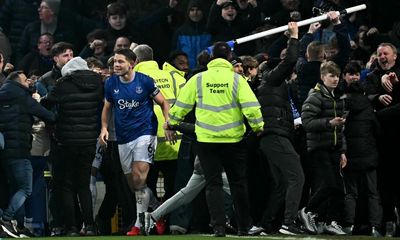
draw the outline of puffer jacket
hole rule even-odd
[[[343,126],[338,126],[332,127],[328,122],[335,117],[339,117],[343,115],[345,108],[345,101],[337,96],[333,96],[323,84],[317,83],[315,87],[310,90],[309,94],[302,107],[302,112],[301,116],[302,120],[302,124],[306,132],[307,142],[307,148],[309,152],[315,150],[329,150],[338,149],[345,153],[346,150],[346,144],[343,132]]]
[[[264,123],[265,123],[264,128],[263,135],[270,134],[274,134],[286,137],[292,140],[294,136],[294,126],[292,109],[289,100],[288,90],[289,87],[285,80],[291,75],[299,54],[299,41],[293,38],[288,40],[287,54],[284,60],[278,64],[275,68],[267,72],[264,72],[261,83],[257,90],[257,97],[260,104]]]
[[[54,88],[46,97],[41,100],[41,104],[45,106],[49,109],[56,105],[58,114],[55,131],[55,136],[59,144],[66,145],[90,145],[96,143],[99,132],[98,120],[103,96],[103,91],[102,80],[100,75],[88,69],[85,61],[79,57],[69,60],[69,62],[62,68],[63,77],[57,80]]]
[[[376,137],[380,131],[380,126],[377,119],[371,104],[366,95],[364,95],[364,89],[359,81],[358,82],[354,82],[348,85],[344,80],[340,86],[345,94],[346,107],[349,110],[349,114],[346,120],[344,133],[346,137],[347,150],[346,154],[348,161],[348,168],[354,170],[367,170],[378,166],[378,154]]]
[[[31,131],[32,133],[33,115],[47,122],[55,122],[55,115],[41,106],[37,101],[32,98],[31,93],[28,88],[15,81],[7,80],[4,85],[0,89],[0,132],[3,133],[5,141],[5,149],[0,152],[0,159],[18,159],[22,158],[26,159],[30,157],[30,153],[32,138]]]

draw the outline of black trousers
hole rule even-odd
[[[136,216],[136,204],[134,200],[134,196],[129,187],[125,176],[123,173],[120,162],[117,142],[113,141],[108,141],[107,148],[103,155],[103,160],[100,169],[100,173],[102,174],[106,190],[105,194],[97,215],[97,221],[99,232],[103,235],[111,235],[111,219],[114,215],[116,211],[116,207],[119,205],[122,209],[122,232],[126,232],[127,229]]]
[[[86,226],[94,224],[91,193],[89,188],[91,167],[95,154],[96,148],[95,144],[91,145],[82,145],[84,146],[76,145],[77,146],[61,145],[57,145],[57,166],[54,170],[60,172],[56,172],[54,182],[55,180],[55,190],[62,199],[62,210],[64,213],[65,226],[67,231],[73,227],[77,227],[77,217],[75,213],[75,202],[76,196],[78,196],[83,220]]]
[[[211,224],[214,226],[225,226],[225,215],[222,184],[223,186],[221,174],[223,169],[225,169],[229,183],[235,210],[235,215],[239,231],[247,231],[251,224],[251,220],[249,210],[248,192],[246,174],[246,159],[247,153],[244,142],[240,142],[236,143],[198,143],[198,154],[204,173],[206,181],[206,197],[211,219]]]
[[[345,189],[344,180],[341,174],[340,163],[340,156],[341,152],[338,150],[317,150],[310,153],[310,164],[312,175],[312,190],[313,194],[311,196],[307,207],[308,211],[317,213],[321,221],[325,221],[329,223],[332,221],[340,221],[343,216],[344,200]]]
[[[368,221],[371,227],[375,227],[379,228],[381,226],[382,216],[382,208],[381,204],[380,197],[377,187],[377,177],[376,169],[360,171],[351,170],[345,171],[345,178],[346,188],[347,192],[345,196],[345,213],[344,222],[348,225],[353,225],[355,221],[356,215],[356,208],[358,199],[361,192],[366,192],[363,196],[367,196],[368,208]]]
[[[2,211],[1,209],[6,209],[8,205],[9,199],[9,190],[6,172],[4,168],[3,169],[2,164],[0,164],[0,206],[0,211]],[[0,163],[1,163],[2,160],[0,158]],[[0,215],[2,214],[1,212]]]
[[[388,221],[396,222],[395,207],[399,210],[400,204],[400,191],[396,186],[400,179],[399,171],[400,167],[400,163],[398,157],[398,148],[399,146],[397,141],[393,141],[393,136],[382,135],[378,142],[379,146],[379,152],[380,160],[379,158],[378,177],[378,188],[380,192],[381,196],[383,211],[383,222],[390,222]],[[396,134],[398,132],[393,130]],[[389,127],[393,125],[389,125]]]
[[[148,187],[153,191],[157,198],[157,183],[160,171],[163,175],[164,181],[164,188],[165,194],[163,197],[165,200],[171,197],[175,194],[174,185],[175,187],[175,179],[177,167],[177,160],[163,160],[159,161],[154,161],[154,163],[151,167],[147,178],[147,183]]]
[[[289,225],[293,223],[297,216],[298,209],[302,194],[304,181],[304,177],[303,170],[301,165],[300,158],[289,139],[278,135],[266,135],[261,139],[260,148],[266,160],[266,164],[269,164],[269,168],[274,182],[274,187],[270,195],[269,203],[264,212],[262,220],[262,225],[268,226],[274,221],[279,210],[284,206],[284,224]]]

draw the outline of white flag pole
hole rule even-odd
[[[284,26],[283,26],[272,29],[257,33],[244,37],[233,40],[236,44],[240,44],[243,43],[267,36],[288,30],[288,26],[286,25]],[[307,19],[297,22],[297,24],[299,27],[325,20],[329,17],[328,16],[325,12],[325,14],[315,17]],[[339,15],[343,15],[348,14],[362,10],[366,9],[366,5],[365,4],[361,4],[353,7],[347,8],[339,12],[336,13]]]

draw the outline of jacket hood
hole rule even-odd
[[[178,69],[171,64],[167,62],[164,62],[162,69],[163,70],[170,72],[175,72],[177,73],[183,77],[185,77],[185,72]]]
[[[90,70],[78,70],[71,73],[71,74],[61,78],[60,81],[70,81],[74,83],[74,84],[82,89],[93,90],[97,89],[102,86],[101,81],[101,76],[98,74]]]
[[[194,7],[196,7],[202,10],[204,15],[204,10],[201,0],[190,0],[187,7],[187,13],[189,13],[190,9]]]
[[[232,72],[233,70],[233,66],[228,60],[221,58],[214,58],[216,59],[212,59],[207,65],[207,68],[209,69],[211,68],[218,67],[229,68]]]
[[[77,57],[73,58],[65,64],[61,70],[61,74],[63,77],[67,75],[69,75],[73,72],[79,70],[89,70],[87,63],[87,62],[80,57]]]
[[[140,72],[144,72],[149,71],[156,69],[159,70],[159,67],[157,62],[153,60],[149,60],[151,61],[146,61],[140,62],[134,67],[134,71]]]

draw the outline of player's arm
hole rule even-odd
[[[104,101],[104,105],[102,110],[101,119],[101,132],[99,138],[100,144],[104,146],[107,145],[108,135],[109,135],[108,130],[108,124],[110,116],[110,113],[112,105],[110,102],[105,99]]]
[[[161,107],[164,118],[166,124],[169,120],[169,116],[168,115],[170,107],[169,103],[164,97],[161,92],[158,92],[153,98],[156,103]],[[166,138],[171,144],[175,144],[176,142],[176,132],[171,130],[165,129],[164,128]]]

